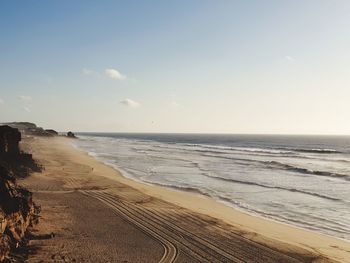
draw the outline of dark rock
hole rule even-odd
[[[21,139],[21,133],[17,130],[19,129],[14,129],[9,126],[5,125],[6,126],[0,126],[0,156],[3,155],[19,155],[19,142]]]
[[[6,125],[4,126],[0,126],[0,165],[6,168],[12,172],[14,176],[20,177],[24,177],[28,175],[32,171],[40,172],[42,168],[33,159],[31,154],[24,153],[20,152],[19,143],[21,139],[21,133],[16,128],[12,128]]]
[[[20,150],[19,143],[21,140],[21,134],[18,129],[12,128],[6,125],[4,126],[0,126],[0,165],[4,167],[8,170],[11,171],[14,176],[22,177],[28,174],[29,170],[40,171],[40,167],[34,161],[31,154],[23,153]],[[4,172],[1,174],[5,174]]]
[[[6,260],[9,256],[9,255],[11,248],[10,243],[10,239],[8,235],[6,235],[1,232],[0,233],[0,262],[2,262]],[[4,220],[4,221],[0,222],[0,226],[4,225],[5,226],[5,220],[0,213],[0,220]]]
[[[69,131],[67,134],[67,137],[73,138],[77,138],[73,132]]]

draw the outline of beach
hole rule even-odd
[[[227,206],[208,197],[193,193],[174,190],[158,186],[137,182],[124,177],[119,171],[98,161],[84,152],[73,147],[73,140],[59,137],[51,138],[30,137],[23,139],[22,148],[32,153],[34,158],[44,167],[43,173],[35,173],[20,183],[34,193],[34,199],[42,206],[41,219],[29,244],[32,252],[29,256],[28,262],[58,262],[225,262],[350,262],[350,243],[346,241],[248,214]]]

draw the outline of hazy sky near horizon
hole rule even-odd
[[[350,1],[315,1],[207,1],[203,0],[167,1],[11,1],[0,2],[0,121],[32,121],[48,129],[81,131],[243,133],[332,134],[350,134]]]

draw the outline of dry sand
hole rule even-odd
[[[85,153],[74,148],[70,139],[62,138],[26,138],[22,144],[25,149],[33,153],[35,158],[45,167],[45,171],[39,174],[35,174],[20,182],[34,192],[34,200],[42,206],[41,222],[35,229],[29,246],[30,252],[27,262],[329,262],[333,261],[350,262],[350,243],[323,235],[246,214],[205,197],[190,193],[177,191],[139,183],[123,177],[118,171],[99,162]]]

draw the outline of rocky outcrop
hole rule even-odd
[[[19,142],[21,139],[21,133],[16,129],[14,129],[9,126],[5,125],[6,126],[0,126],[0,156],[8,155],[13,156],[15,155],[19,155]]]
[[[73,132],[69,131],[67,134],[67,137],[72,138],[77,138],[75,134]]]
[[[21,153],[19,146],[19,142],[21,138],[19,131],[8,126],[0,126],[0,262],[8,259],[11,251],[16,249],[25,243],[25,237],[32,225],[38,222],[38,214],[40,210],[33,202],[32,197],[32,193],[16,184],[16,177],[22,177],[27,175],[34,168],[41,169],[35,162],[30,154]]]
[[[37,172],[41,171],[41,167],[34,161],[31,154],[20,152],[19,142],[21,141],[21,134],[18,129],[12,128],[6,125],[4,126],[0,126],[0,165],[6,168],[14,174],[14,176],[21,177],[26,177],[32,171],[37,171]]]

